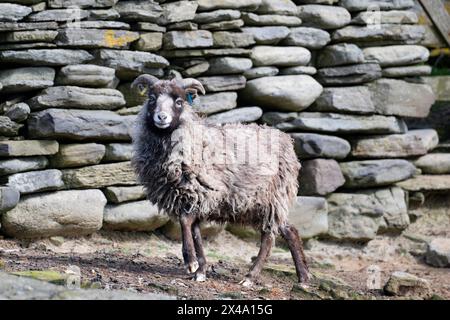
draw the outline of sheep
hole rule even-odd
[[[205,281],[207,267],[200,230],[200,222],[236,223],[261,230],[261,243],[259,253],[250,270],[240,284],[250,287],[258,277],[271,250],[276,236],[280,234],[287,242],[295,265],[299,283],[307,283],[309,275],[302,243],[296,228],[288,222],[289,207],[296,197],[298,189],[298,176],[301,166],[294,151],[293,142],[290,136],[276,129],[267,126],[254,124],[237,124],[215,125],[195,113],[190,103],[199,93],[206,94],[203,85],[196,79],[170,80],[160,80],[150,75],[140,75],[131,85],[148,98],[137,118],[133,141],[134,149],[132,163],[139,181],[144,187],[148,200],[180,224],[182,237],[182,253],[187,273],[193,275],[194,280]]]

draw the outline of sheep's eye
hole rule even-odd
[[[176,103],[177,107],[182,107],[183,103],[183,100],[179,98],[180,99],[177,99],[175,103]]]
[[[148,98],[148,100],[150,103],[154,103],[156,100],[156,96],[152,94],[152,96],[151,94]]]

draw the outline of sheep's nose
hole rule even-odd
[[[168,115],[164,113],[160,113],[157,115],[159,120],[164,121],[166,120],[168,116],[166,116]]]

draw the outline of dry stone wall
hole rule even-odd
[[[204,85],[208,94],[196,101],[194,108],[214,123],[249,122],[265,123],[290,133],[303,168],[301,172],[299,197],[289,217],[305,238],[323,236],[335,239],[362,241],[372,239],[380,232],[399,231],[409,226],[408,195],[428,190],[450,190],[450,154],[429,154],[438,144],[438,134],[432,129],[408,130],[404,118],[426,118],[435,99],[433,91],[421,78],[432,71],[426,63],[430,53],[421,43],[425,32],[412,8],[413,0],[294,0],[246,0],[150,1],[130,0],[0,0],[0,175],[2,185],[0,189],[1,233],[19,238],[84,235],[102,229],[128,231],[151,231],[160,229],[175,240],[179,235],[177,226],[148,203],[130,167],[132,126],[144,100],[130,89],[131,80],[144,72],[159,77],[197,77]],[[249,230],[230,225],[230,230],[241,235],[252,235]],[[222,228],[210,225],[203,228],[208,235],[216,234]]]

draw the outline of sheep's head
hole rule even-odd
[[[132,83],[132,87],[137,89],[141,95],[147,95],[147,100],[143,110],[146,115],[146,121],[151,128],[158,131],[172,131],[180,125],[184,113],[189,112],[193,112],[188,100],[197,98],[198,92],[205,95],[205,90],[202,84],[197,80],[191,78],[180,80],[175,79],[171,80],[160,80],[153,76],[149,75],[141,75]]]

